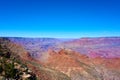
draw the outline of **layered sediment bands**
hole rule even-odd
[[[5,46],[7,50],[11,52],[14,57],[19,60],[26,64],[35,74],[37,76],[38,80],[120,80],[120,52],[120,38],[87,38],[74,40],[66,41],[62,41],[58,39],[38,39],[16,38],[0,38],[0,45]]]

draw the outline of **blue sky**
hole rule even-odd
[[[95,37],[120,36],[120,1],[118,0],[0,0],[0,36],[29,37],[46,37],[65,38],[71,38],[90,37]]]

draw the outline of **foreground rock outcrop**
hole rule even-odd
[[[8,42],[10,41],[6,39],[1,39],[0,42],[0,80],[37,80],[36,75],[29,69],[25,63],[22,63],[22,61],[16,57],[17,55],[14,56],[14,55],[11,51],[7,46],[6,44],[10,43]],[[5,40],[5,43],[4,41]]]

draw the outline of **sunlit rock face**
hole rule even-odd
[[[118,37],[113,37],[107,38],[103,37],[105,38],[90,38],[72,39],[67,40],[65,39],[44,38],[12,38],[0,39],[0,43],[1,43],[7,46],[10,50],[10,51],[14,52],[14,55],[19,55],[20,58],[24,60],[30,69],[42,80],[120,80],[120,38]],[[47,78],[46,76],[47,74]]]

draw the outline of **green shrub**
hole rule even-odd
[[[14,63],[13,62],[11,63],[5,63],[4,67],[5,73],[5,77],[8,78],[14,78],[16,74],[16,71],[14,67]]]

